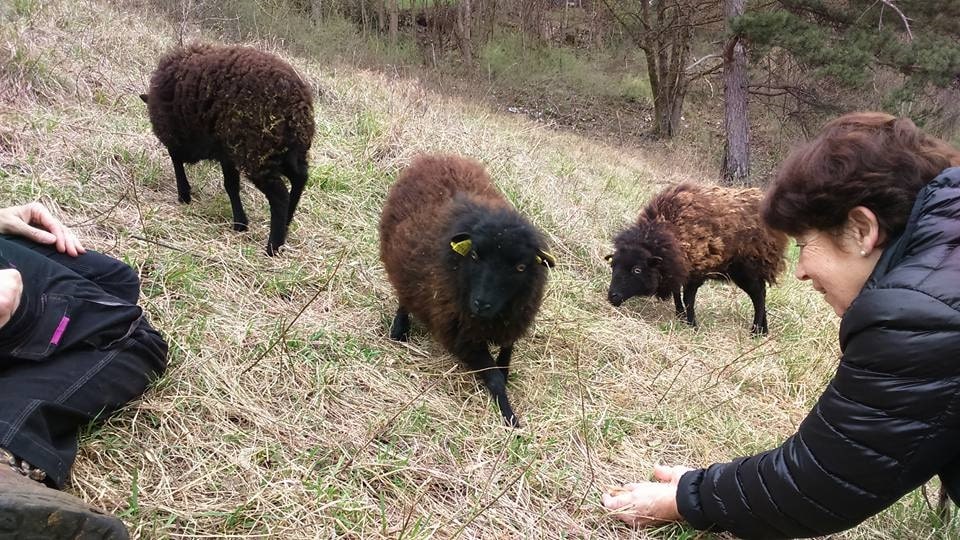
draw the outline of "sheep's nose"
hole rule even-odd
[[[489,302],[483,301],[479,299],[473,299],[473,306],[475,314],[484,314],[490,310],[492,306]]]
[[[616,292],[608,292],[608,299],[610,303],[614,306],[619,306],[623,301],[622,295]]]

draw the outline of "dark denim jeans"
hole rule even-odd
[[[139,282],[136,272],[120,261],[92,251],[75,258],[20,238],[0,236],[0,268],[17,268],[25,285],[20,305],[10,321],[0,329],[0,446],[48,473],[48,482],[61,489],[65,484],[76,455],[78,432],[92,420],[102,420],[131,400],[138,398],[166,366],[167,346],[160,334],[151,327],[138,306]]]

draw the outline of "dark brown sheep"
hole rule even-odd
[[[151,78],[149,92],[140,96],[147,104],[154,133],[167,149],[174,165],[179,202],[190,203],[191,195],[183,164],[208,159],[220,162],[233,213],[233,228],[238,231],[246,230],[248,221],[240,199],[239,172],[243,172],[268,199],[271,213],[270,235],[266,249],[269,255],[276,254],[285,241],[288,228],[308,178],[307,156],[314,134],[313,104],[310,89],[291,66],[277,56],[247,47],[196,44],[185,48],[178,48],[163,56]],[[288,177],[292,185],[289,194],[280,174]]]
[[[667,189],[654,197],[641,213],[636,223],[620,232],[614,240],[615,252],[607,257],[614,271],[608,293],[608,300],[615,306],[634,296],[657,296],[660,300],[673,296],[677,315],[686,317],[688,324],[696,326],[694,306],[697,289],[708,279],[731,280],[750,296],[755,311],[751,329],[754,334],[766,334],[768,330],[765,304],[766,284],[773,284],[785,267],[784,254],[787,238],[784,234],[771,230],[761,222],[759,212],[761,190],[752,188],[725,188],[683,184]]]
[[[391,338],[404,342],[408,337],[411,315],[423,322],[433,337],[468,367],[477,372],[496,401],[506,422],[514,427],[519,424],[506,395],[506,382],[514,343],[525,333],[535,317],[543,297],[548,267],[554,264],[541,233],[515,210],[498,191],[479,162],[456,156],[421,156],[405,169],[391,188],[380,220],[380,254],[389,279],[398,296],[399,306],[390,331]],[[491,355],[489,345],[500,346],[496,361]]]

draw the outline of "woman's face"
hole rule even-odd
[[[823,294],[825,300],[834,310],[838,317],[842,317],[871,274],[883,250],[873,249],[866,253],[853,235],[842,234],[838,236],[824,231],[811,231],[795,238],[800,252],[795,276],[801,280],[810,280],[815,290]]]

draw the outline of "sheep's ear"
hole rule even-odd
[[[472,249],[472,241],[468,233],[458,233],[452,237],[450,243],[452,250],[462,256],[466,256]]]
[[[546,266],[549,268],[553,268],[556,264],[556,259],[553,255],[548,252],[544,250],[540,249],[536,258],[537,262]]]
[[[604,256],[604,260],[609,264],[612,266],[613,264],[613,260],[614,256],[613,254],[609,254]]]
[[[145,103],[148,103],[148,94],[142,93],[140,94],[139,95],[140,99]]]

